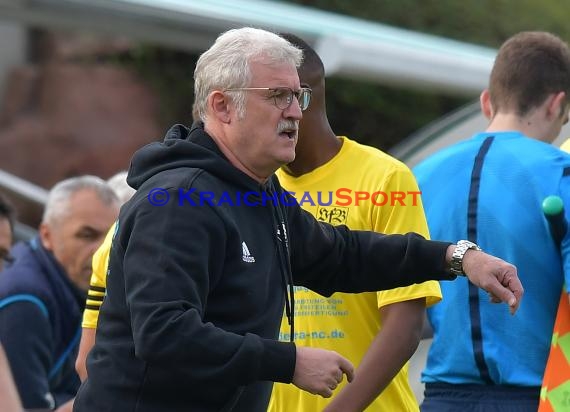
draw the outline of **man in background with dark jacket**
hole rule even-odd
[[[39,231],[39,236],[28,242],[18,244],[10,251],[15,261],[0,274],[0,340],[5,350],[23,406],[27,409],[56,409],[61,412],[71,410],[71,401],[79,386],[79,379],[75,371],[74,364],[79,340],[80,322],[91,271],[91,257],[118,213],[118,200],[111,188],[101,179],[93,176],[83,176],[65,180],[59,183],[50,191]]]
[[[172,127],[163,142],[149,145],[135,153],[127,181],[138,193],[122,208],[111,250],[106,294],[100,313],[95,345],[87,358],[88,377],[75,399],[76,412],[131,411],[135,412],[168,411],[266,411],[273,381],[292,383],[306,391],[328,397],[343,378],[352,379],[353,365],[335,352],[277,340],[284,305],[289,322],[291,338],[295,337],[293,284],[304,286],[326,296],[336,291],[358,292],[392,288],[432,279],[452,279],[464,271],[474,283],[484,286],[496,301],[506,301],[514,313],[523,293],[514,266],[472,248],[459,249],[445,242],[430,242],[415,234],[386,236],[369,232],[359,232],[318,222],[282,189],[273,172],[294,159],[299,119],[310,102],[311,90],[300,86],[297,71],[303,52],[272,32],[244,27],[224,33],[200,58],[195,69],[195,112],[201,120],[190,129],[179,125]]]

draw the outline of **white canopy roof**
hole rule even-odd
[[[0,0],[0,18],[22,21],[27,24],[79,29],[124,35],[172,47],[195,51],[205,50],[219,33],[230,28],[248,25],[280,32],[293,32],[312,43],[323,59],[328,75],[364,79],[380,83],[415,88],[433,88],[453,94],[476,95],[486,86],[496,51],[492,49],[430,35],[400,29],[368,21],[278,1],[257,0]]]

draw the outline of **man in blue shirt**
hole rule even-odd
[[[500,48],[491,74],[489,88],[480,95],[482,111],[490,120],[487,130],[433,155],[414,169],[422,194],[432,239],[468,239],[492,254],[517,265],[527,296],[514,317],[502,308],[495,305],[465,278],[453,283],[441,283],[443,301],[427,311],[434,330],[434,338],[423,375],[426,391],[422,411],[536,411],[562,283],[570,283],[570,235],[566,235],[559,246],[554,242],[541,209],[542,200],[550,195],[559,195],[568,206],[570,199],[570,157],[551,145],[568,119],[570,100],[570,51],[567,44],[551,34],[540,32],[523,32],[512,37]]]

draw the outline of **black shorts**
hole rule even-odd
[[[458,385],[439,383],[426,383],[424,400],[420,407],[420,412],[537,412],[540,396],[540,387],[525,387],[498,385]]]

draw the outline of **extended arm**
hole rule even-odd
[[[343,226],[334,227],[315,220],[309,213],[294,207],[290,207],[289,222],[291,233],[293,275],[296,282],[326,296],[336,292],[356,292],[384,290],[430,280],[452,280],[456,278],[447,272],[455,246],[448,243],[427,240],[413,232],[405,235],[385,235],[363,231],[351,231]],[[494,300],[508,303],[513,314],[518,307],[523,294],[523,289],[514,266],[502,260],[480,251],[468,250],[463,261],[463,269],[472,283],[490,293]]]

